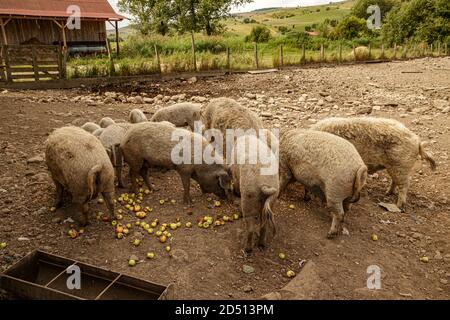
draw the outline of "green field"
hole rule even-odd
[[[279,32],[277,28],[281,26],[298,31],[305,31],[305,26],[319,23],[327,19],[335,19],[339,20],[350,13],[354,0],[344,2],[318,6],[291,8],[275,8],[264,10],[260,10],[247,13],[236,14],[231,18],[226,20],[225,24],[229,33],[237,35],[247,35],[255,25],[262,24],[268,27],[274,35]],[[253,23],[247,24],[243,22],[245,18],[256,20],[257,23]]]

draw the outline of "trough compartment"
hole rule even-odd
[[[2,274],[0,274],[0,287],[22,299],[43,300],[140,300],[169,300],[174,298],[173,285],[164,286],[119,273],[97,267],[74,260],[36,250],[23,258]],[[81,289],[68,289],[67,280],[73,274],[66,271],[71,266],[79,267],[81,275]]]

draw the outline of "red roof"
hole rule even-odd
[[[81,15],[82,18],[92,18],[110,20],[122,20],[127,18],[116,13],[107,0],[0,0],[0,15],[25,16],[54,17],[68,17],[72,14],[67,12],[67,8],[72,5],[76,5],[80,7]]]

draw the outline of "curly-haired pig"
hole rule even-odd
[[[355,146],[368,168],[370,174],[382,169],[386,169],[392,180],[386,194],[392,194],[398,187],[398,193],[397,206],[400,208],[404,207],[410,182],[410,176],[414,166],[419,156],[427,161],[434,172],[436,168],[435,160],[424,150],[424,144],[419,137],[408,129],[401,123],[395,120],[382,118],[366,117],[359,117],[357,118],[329,118],[318,122],[310,128],[312,129],[332,133],[349,141]]]
[[[122,171],[123,165],[122,156],[120,152],[120,148],[115,147],[119,146],[127,131],[133,124],[127,123],[115,123],[103,129],[98,138],[106,150],[108,154],[115,169],[117,179],[119,188],[123,188],[124,186],[122,175]]]
[[[367,175],[367,168],[354,146],[346,140],[337,136],[324,132],[309,130],[295,129],[286,131],[280,139],[280,191],[284,190],[289,182],[298,181],[304,185],[307,190],[320,195],[325,201],[332,215],[332,224],[328,234],[329,238],[333,237],[341,231],[344,215],[350,208],[351,204],[359,200],[361,190],[366,183]]]
[[[184,103],[179,103],[166,107],[159,110],[153,115],[150,121],[155,122],[167,121],[172,123],[178,127],[184,127],[189,126],[191,130],[194,130],[194,122],[200,120],[200,111],[202,105],[188,102],[182,102]]]
[[[244,248],[246,252],[251,252],[256,243],[261,247],[266,247],[269,236],[274,236],[276,231],[272,209],[279,193],[279,167],[278,159],[272,151],[264,142],[253,135],[237,137],[234,148],[234,163],[230,165],[230,169],[232,176],[232,186],[234,193],[241,197],[241,209],[245,223],[246,232]]]
[[[208,142],[200,135],[184,129],[174,127],[162,122],[142,122],[144,123],[135,124],[128,130],[120,146],[125,162],[130,166],[130,175],[132,182],[131,192],[137,191],[136,177],[139,175],[143,178],[148,188],[152,189],[148,176],[148,169],[151,167],[159,167],[176,170],[181,178],[184,189],[184,195],[183,199],[185,203],[191,203],[190,190],[190,180],[191,178],[198,182],[203,193],[213,193],[221,197],[225,196],[229,186],[230,178],[223,164],[223,159],[220,159],[212,153],[211,159],[208,163],[205,161],[201,152],[195,153],[195,143],[203,149],[208,146]],[[192,147],[186,149],[182,149],[183,142]]]
[[[139,109],[134,109],[130,111],[129,118],[129,122],[135,124],[133,123],[147,122],[148,120],[143,111]]]
[[[80,225],[86,225],[88,222],[89,200],[96,198],[101,193],[109,210],[111,219],[114,214],[114,169],[106,152],[100,141],[91,134],[80,128],[76,127],[62,127],[52,132],[47,139],[46,144],[45,160],[50,173],[56,187],[57,194],[55,204],[56,209],[62,205],[62,199],[63,191],[67,191],[72,196],[72,203],[76,210],[81,211]]]

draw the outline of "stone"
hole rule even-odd
[[[245,293],[249,293],[253,291],[253,289],[250,285],[246,285],[243,287],[243,290]]]
[[[198,80],[196,76],[190,78],[186,81],[190,84],[192,84],[197,82]]]
[[[43,156],[39,155],[36,155],[36,156],[29,158],[27,161],[28,164],[33,163],[40,163],[44,161],[44,160]]]

